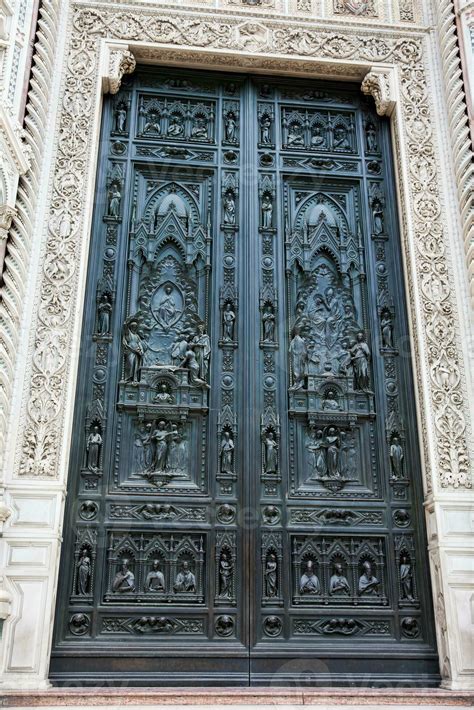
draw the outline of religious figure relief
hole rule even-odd
[[[126,102],[121,102],[117,104],[114,113],[114,128],[115,132],[120,133],[126,133],[127,113],[128,113],[127,106]]]
[[[178,115],[172,115],[170,119],[168,130],[168,137],[178,138],[182,137],[184,133],[183,119],[181,115],[177,114]]]
[[[238,127],[236,115],[233,111],[229,111],[225,116],[224,124],[225,130],[225,141],[232,143],[237,143],[237,129]]]
[[[184,358],[179,366],[189,371],[189,384],[199,387],[209,387],[207,383],[199,377],[202,367],[198,361],[197,356],[196,349],[193,343],[188,343]]]
[[[305,383],[305,379],[307,374],[307,368],[308,352],[305,339],[301,335],[301,330],[299,326],[295,326],[294,331],[294,335],[289,348],[291,365],[291,369],[293,380],[293,384],[292,389],[297,390],[303,388]]]
[[[163,289],[160,289],[156,299],[156,303],[154,306],[154,312],[158,321],[165,331],[168,331],[175,322],[181,313],[181,311],[178,306],[178,301],[175,289],[171,284],[166,284]]]
[[[143,339],[139,329],[138,321],[135,318],[131,317],[125,321],[123,332],[122,343],[124,351],[125,361],[125,380],[128,382],[138,382],[140,378],[140,373],[146,349],[146,343]]]
[[[135,435],[135,463],[134,468],[137,473],[155,482],[155,478],[163,482],[168,479],[188,477],[188,442],[182,428],[176,422],[168,422],[164,419],[158,421],[155,426],[151,423]]]
[[[312,427],[306,439],[306,448],[309,453],[308,459],[311,472],[307,482],[318,481],[330,490],[336,491],[341,489],[348,481],[355,479],[356,465],[356,454],[354,434],[340,430],[333,426],[328,426],[324,430]]]
[[[94,425],[91,430],[87,439],[86,447],[87,457],[87,467],[90,471],[95,472],[99,471],[102,445],[103,441],[99,425]]]
[[[271,552],[268,556],[266,562],[264,574],[264,582],[265,596],[270,599],[276,597],[278,594],[278,562],[275,554]]]
[[[384,308],[381,313],[380,323],[382,340],[382,344],[383,348],[389,349],[393,349],[394,347],[393,333],[394,327],[392,314],[388,308]]]
[[[391,479],[394,481],[404,478],[404,451],[398,436],[394,435],[391,440],[390,449]]]
[[[119,184],[117,183],[112,183],[109,190],[108,197],[108,207],[107,214],[108,216],[116,219],[119,218],[120,214],[121,199],[122,197]]]
[[[290,125],[288,131],[288,146],[292,147],[297,146],[299,147],[304,145],[303,128],[299,123],[295,122]]]
[[[232,225],[232,226],[236,224],[236,211],[235,198],[232,190],[227,190],[224,196],[223,203],[223,208],[224,224],[227,225]]]
[[[402,555],[400,562],[400,593],[401,591],[400,599],[412,602],[414,601],[414,589],[412,567],[409,557],[406,555]]]
[[[346,128],[342,126],[337,126],[334,130],[333,145],[334,149],[339,150],[350,150],[351,147],[349,139],[348,132]]]
[[[368,560],[364,561],[362,566],[363,572],[359,579],[359,595],[371,596],[378,595],[380,583],[377,578],[373,574],[372,569],[372,565]]]
[[[197,117],[194,121],[191,132],[191,138],[198,140],[206,140],[208,137],[208,129],[207,120],[203,117]]]
[[[350,14],[358,16],[375,16],[374,0],[334,0],[334,12],[342,14]]]
[[[210,338],[206,333],[204,324],[200,324],[198,327],[198,333],[194,338],[192,342],[193,349],[195,353],[199,368],[199,379],[204,382],[207,380],[209,367],[209,363],[211,351]]]
[[[220,556],[219,565],[219,589],[218,596],[222,599],[233,599],[233,589],[234,567],[232,560],[231,555],[225,551],[223,551]]]
[[[370,389],[369,371],[370,351],[369,347],[365,341],[364,333],[360,331],[357,335],[356,341],[352,346],[350,350],[351,356],[351,360],[354,373],[354,390],[367,391]]]
[[[146,577],[144,586],[145,592],[156,592],[165,591],[165,579],[163,574],[160,569],[160,564],[159,560],[155,559],[152,565],[152,569],[148,573]]]
[[[273,474],[277,472],[278,468],[278,444],[272,431],[270,431],[263,435],[264,453],[264,472],[267,474]]]
[[[154,403],[164,405],[168,405],[173,403],[173,397],[169,390],[169,386],[163,382],[159,384],[158,391],[153,399]]]
[[[147,112],[146,119],[143,131],[145,133],[152,133],[157,136],[161,136],[161,121],[159,112],[153,109]]]
[[[224,431],[221,442],[220,453],[221,473],[231,473],[233,472],[234,442],[229,431]]]
[[[271,133],[272,121],[269,115],[265,113],[261,116],[260,121],[260,143],[266,145],[271,144],[272,140],[271,137]]]
[[[92,569],[90,554],[88,548],[83,548],[77,563],[77,594],[83,596],[89,594]]]
[[[262,315],[263,329],[263,341],[266,343],[273,343],[275,340],[275,316],[272,305],[266,305]]]
[[[173,588],[176,593],[192,593],[196,592],[196,581],[194,573],[191,571],[190,566],[188,561],[184,561],[182,564],[181,569],[176,576]]]
[[[300,594],[319,595],[321,590],[320,584],[319,580],[314,571],[313,562],[312,560],[307,560],[303,574],[300,579],[299,586],[299,590]]]
[[[271,195],[267,192],[265,192],[262,197],[261,212],[261,220],[263,229],[271,229],[273,220],[273,200]]]
[[[372,153],[378,151],[377,135],[376,129],[374,125],[371,121],[368,121],[365,126],[366,144],[367,151]]]
[[[132,571],[130,570],[129,565],[130,564],[128,559],[124,559],[112,582],[112,591],[116,593],[131,593],[135,592],[135,577]]]
[[[382,203],[380,199],[376,198],[372,202],[372,211],[373,231],[374,235],[380,235],[384,234],[384,211]]]
[[[350,586],[347,579],[343,573],[343,567],[341,563],[335,563],[333,574],[330,579],[329,590],[329,594],[333,596],[345,596],[351,594]]]
[[[328,389],[326,393],[323,400],[322,405],[323,410],[338,411],[340,408],[337,399],[336,391],[332,389]]]
[[[323,132],[322,127],[317,124],[312,128],[311,135],[311,146],[314,148],[327,148],[326,138]]]
[[[111,328],[112,302],[112,298],[111,294],[107,292],[103,292],[100,297],[97,306],[97,335],[109,335]]]
[[[236,315],[234,311],[231,303],[227,303],[224,308],[222,317],[223,321],[223,340],[226,342],[234,342],[234,330]]]

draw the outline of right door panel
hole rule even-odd
[[[295,80],[288,84],[253,81],[254,123],[257,136],[258,190],[253,193],[252,211],[258,215],[258,237],[249,246],[253,263],[260,263],[260,279],[251,316],[250,357],[259,364],[250,384],[250,412],[255,412],[252,448],[255,452],[255,499],[260,501],[260,529],[252,551],[258,561],[251,671],[251,683],[294,683],[301,676],[315,683],[354,683],[362,679],[405,678],[427,685],[437,680],[425,537],[423,531],[421,481],[403,280],[388,127],[355,88],[320,87]]]

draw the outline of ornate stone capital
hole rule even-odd
[[[2,204],[4,205],[0,205],[0,243],[7,239],[8,233],[11,225],[12,219],[17,215],[17,210],[13,208],[6,204]],[[0,520],[1,518],[1,511],[0,513]]]
[[[127,45],[115,45],[107,44],[104,49],[105,56],[103,63],[104,71],[102,77],[102,84],[104,93],[116,94],[120,89],[122,78],[125,74],[130,74],[135,70],[136,64],[135,57],[129,49]]]
[[[363,80],[361,86],[361,90],[365,95],[369,95],[373,97],[375,102],[377,113],[381,116],[390,116],[395,106],[396,98],[395,83],[392,76],[394,70],[390,67],[372,67]]]

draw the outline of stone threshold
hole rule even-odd
[[[472,707],[474,703],[474,693],[469,691],[452,691],[440,689],[422,689],[318,688],[306,689],[294,688],[193,688],[87,688],[61,689],[55,688],[42,691],[26,691],[6,690],[2,692],[0,687],[0,707],[23,707],[108,706],[152,706],[193,705],[197,706],[210,705],[284,705],[293,706],[297,705],[370,706],[423,706],[427,707],[446,706],[461,706]]]

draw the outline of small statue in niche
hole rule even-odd
[[[183,135],[184,131],[183,118],[179,115],[172,115],[168,129],[168,136],[173,137],[180,137]]]
[[[101,435],[99,426],[95,425],[90,432],[88,437],[86,446],[87,454],[87,468],[92,471],[96,472],[99,468],[100,462],[100,456],[103,440]]]
[[[207,380],[211,350],[210,340],[209,336],[205,331],[205,327],[203,323],[198,326],[198,333],[194,338],[192,342],[199,368],[199,378],[203,381]]]
[[[91,561],[88,550],[87,548],[83,548],[77,564],[77,593],[80,595],[87,595],[89,591],[89,585],[91,577]]]
[[[195,122],[192,128],[191,134],[192,138],[199,139],[208,139],[208,134],[207,121],[202,117],[198,117]]]
[[[236,141],[237,125],[236,117],[234,112],[230,111],[225,118],[225,139],[229,142],[233,143]]]
[[[383,347],[391,349],[394,347],[393,342],[393,320],[391,312],[387,309],[384,309],[381,314],[381,329],[382,341]]]
[[[264,573],[265,585],[265,596],[268,598],[273,598],[277,596],[278,588],[278,566],[277,559],[274,553],[270,553],[267,559]]]
[[[373,123],[369,121],[366,125],[366,144],[368,152],[375,152],[378,150],[377,139],[377,135],[375,127]]]
[[[395,435],[392,438],[390,448],[390,457],[392,480],[397,480],[404,477],[404,451],[402,446],[400,443],[399,437]]]
[[[221,445],[221,473],[232,473],[233,469],[233,462],[234,442],[229,431],[225,431],[222,438]]]
[[[340,126],[334,129],[334,149],[348,150],[350,147],[347,130],[344,127]]]
[[[111,317],[112,309],[111,296],[107,293],[103,293],[100,297],[97,310],[98,312],[98,335],[106,335],[110,333]]]
[[[311,147],[321,147],[325,146],[326,141],[324,136],[322,132],[322,128],[316,124],[312,130],[311,141]]]
[[[223,205],[224,217],[224,224],[231,225],[235,225],[236,215],[236,209],[234,196],[232,191],[230,189],[225,193]]]
[[[160,570],[160,562],[156,558],[153,562],[152,567],[146,578],[144,587],[146,592],[152,592],[165,591],[165,581],[163,573]]]
[[[129,559],[123,559],[121,566],[114,578],[112,584],[112,591],[118,593],[131,593],[135,591],[135,577],[133,573],[129,568]]]
[[[233,596],[232,592],[234,567],[231,559],[225,551],[221,553],[219,564],[219,597],[229,599]]]
[[[271,144],[271,128],[272,122],[270,118],[266,113],[260,118],[260,142],[263,144]]]
[[[231,303],[227,303],[224,309],[223,314],[223,341],[234,341],[234,328],[236,316]]]
[[[191,570],[188,562],[184,561],[181,568],[176,577],[174,584],[174,591],[179,593],[180,592],[196,592],[196,581],[195,576]]]
[[[350,350],[351,356],[351,360],[354,373],[354,389],[357,390],[367,391],[369,388],[369,370],[370,350],[365,340],[365,335],[361,331],[356,336],[357,340],[352,346]]]
[[[151,110],[147,115],[147,119],[144,128],[144,133],[154,133],[157,135],[161,135],[161,126],[159,113],[155,110]]]
[[[290,125],[288,135],[288,146],[300,146],[304,144],[303,133],[302,126],[298,123],[294,123]]]
[[[401,595],[401,599],[406,600],[412,602],[414,601],[413,590],[413,580],[412,567],[407,556],[408,555],[402,555],[401,559],[400,568],[400,579]]]
[[[269,193],[265,193],[262,197],[262,203],[261,207],[262,217],[262,227],[265,229],[272,229],[273,213],[273,201],[271,196]]]
[[[265,465],[264,467],[265,473],[270,474],[276,473],[278,468],[278,444],[272,431],[263,436],[263,440],[265,451]]]
[[[275,315],[272,307],[269,303],[265,308],[262,316],[263,326],[263,341],[269,343],[273,343],[275,339]]]
[[[323,410],[339,411],[339,406],[338,402],[336,398],[336,394],[335,390],[331,389],[326,392],[322,405]]]
[[[318,578],[314,572],[313,564],[312,560],[308,560],[306,563],[304,572],[300,579],[299,588],[300,594],[307,594],[316,595],[320,594],[320,583]]]
[[[375,198],[372,203],[372,212],[374,235],[380,235],[384,233],[384,212],[383,207],[381,201],[377,198]]]
[[[117,106],[114,114],[115,122],[115,131],[123,134],[126,130],[127,112],[127,107],[124,102],[120,102]]]
[[[337,431],[334,427],[330,427],[327,434],[325,443],[326,449],[326,458],[327,476],[330,478],[339,478],[340,476],[339,466],[340,448],[340,440]]]
[[[125,379],[129,382],[138,382],[141,368],[146,347],[146,343],[143,341],[138,329],[138,322],[134,319],[125,322],[124,331],[122,342],[125,356]]]
[[[191,385],[202,386],[208,387],[207,383],[199,377],[200,369],[192,343],[188,343],[187,348],[184,359],[179,366],[189,371],[189,381]]]
[[[366,560],[363,564],[363,572],[359,579],[359,595],[378,595],[378,587],[381,585],[377,578],[373,575],[372,570],[372,566],[370,562]]]
[[[301,329],[297,326],[294,327],[294,335],[289,348],[291,363],[291,369],[293,377],[293,390],[301,389],[304,385],[305,379],[307,372],[307,365],[308,355],[306,342],[301,335]]]
[[[347,579],[343,573],[343,568],[341,563],[336,563],[334,566],[334,570],[333,574],[330,579],[329,594],[335,596],[341,596],[345,595],[350,594],[350,586]]]
[[[168,389],[168,385],[165,383],[160,383],[158,391],[154,398],[154,402],[160,404],[166,405],[167,404],[172,404],[173,398]]]
[[[121,197],[121,193],[119,187],[117,183],[113,183],[110,188],[108,198],[108,216],[115,218],[118,218],[120,214]]]

